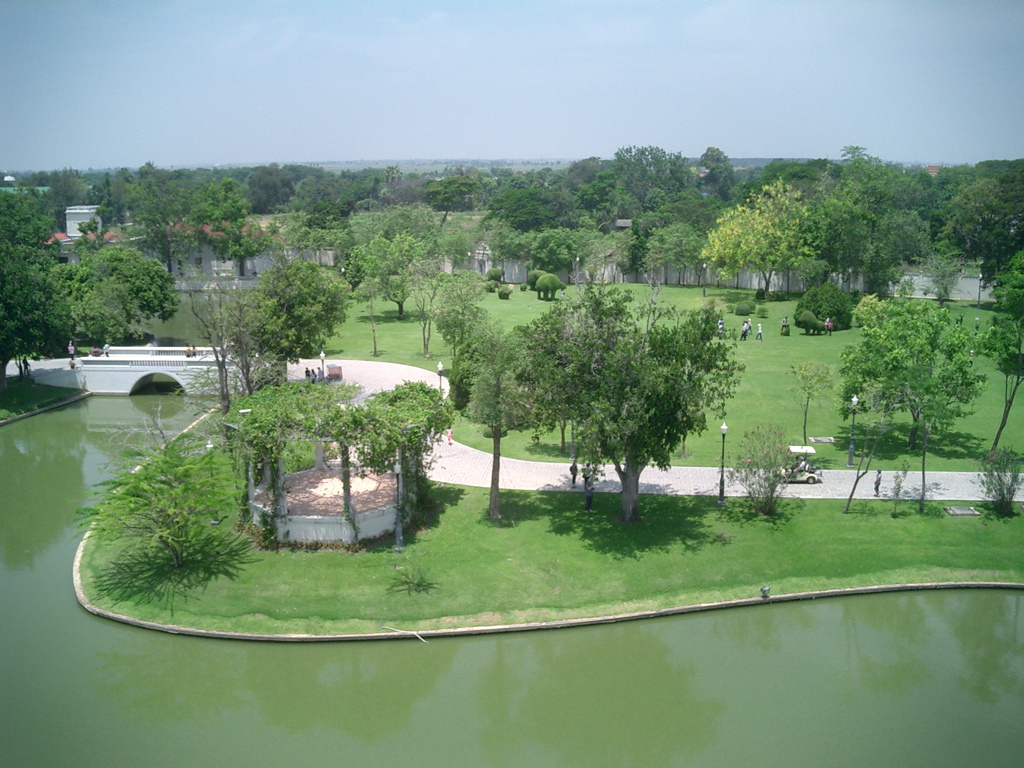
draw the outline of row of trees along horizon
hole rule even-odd
[[[744,267],[760,273],[767,294],[773,273],[794,268],[815,288],[863,273],[869,295],[889,296],[910,264],[936,272],[977,265],[999,298],[1005,343],[991,351],[1014,394],[1022,379],[1024,248],[1024,159],[942,169],[937,176],[884,163],[858,147],[845,147],[842,161],[776,161],[741,181],[724,153],[711,147],[696,163],[656,147],[625,147],[609,161],[589,157],[560,170],[523,173],[457,168],[434,180],[391,168],[351,173],[269,166],[251,171],[166,171],[150,165],[88,185],[80,174],[66,171],[100,207],[104,228],[118,228],[167,266],[204,242],[223,258],[238,260],[267,249],[334,250],[336,269],[284,258],[249,292],[219,288],[200,305],[189,295],[205,340],[216,349],[222,409],[236,392],[246,396],[280,380],[284,361],[313,356],[343,321],[352,296],[365,300],[373,323],[375,301],[414,302],[427,358],[433,322],[453,354],[452,382],[467,391],[469,412],[494,435],[495,478],[502,433],[523,426],[528,412],[552,426],[573,422],[591,453],[581,460],[614,464],[623,486],[623,521],[638,519],[637,483],[644,466],[661,466],[684,437],[706,429],[706,414],[719,412],[732,393],[739,367],[716,337],[714,309],[678,314],[652,303],[639,306],[594,284],[571,313],[561,302],[531,326],[512,332],[486,327],[476,309],[483,282],[471,271],[450,275],[441,267],[485,240],[497,257],[525,259],[535,273],[584,268],[593,284],[600,266],[615,263],[656,283],[665,266],[694,269],[707,260],[724,277]],[[129,245],[108,246],[98,225],[76,243],[80,264],[58,264],[48,240],[56,214],[50,194],[1,194],[0,278],[10,289],[1,294],[0,363],[60,351],[69,334],[132,336],[148,318],[172,315],[179,301],[169,274]],[[871,369],[859,363],[858,392],[881,388],[877,408],[911,411],[923,438],[976,396],[979,384],[951,325],[935,316],[909,322],[887,304],[867,314],[888,350],[912,349],[900,330],[914,331],[921,354],[909,372],[897,356]],[[259,209],[283,211],[265,225],[253,217],[254,203],[272,184],[276,178],[277,195],[259,199]],[[502,355],[528,354],[530,376],[507,377],[521,368]],[[631,229],[618,232],[615,221],[631,217]],[[907,385],[927,381],[928,390],[911,392]]]

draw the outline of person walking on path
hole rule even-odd
[[[75,354],[76,350],[75,346],[73,342],[69,342],[67,349],[69,353],[71,361],[75,359]]]
[[[571,484],[574,488],[576,483],[578,472],[578,468],[577,464],[574,459],[569,470],[571,478]]]
[[[590,513],[592,510],[592,505],[594,493],[594,486],[593,479],[588,476],[584,476],[585,490],[585,512]]]
[[[762,323],[758,323],[758,327],[756,336],[756,340],[759,340],[763,341],[762,328]]]
[[[874,495],[876,498],[880,497],[880,489],[882,477],[882,469],[877,469],[875,478],[874,483]]]
[[[452,445],[453,441],[453,432],[451,427],[449,427],[446,432],[446,436],[448,445]]]

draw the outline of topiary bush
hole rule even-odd
[[[498,289],[499,283],[494,280],[490,280],[485,283],[485,288],[486,292],[490,293],[494,293]]]
[[[528,273],[526,283],[530,290],[536,290],[536,284],[539,278],[548,273],[541,270],[532,270]]]
[[[755,301],[766,301],[766,294],[764,289],[758,288],[755,293]]]
[[[767,318],[769,314],[767,307],[758,307],[756,311],[756,316],[759,318]]]
[[[826,328],[824,321],[818,320],[814,313],[807,309],[797,316],[796,323],[797,327],[804,329],[806,335],[818,335],[825,332]]]
[[[556,275],[548,273],[541,276],[536,282],[536,289],[538,294],[538,298],[545,300],[550,300],[555,298],[555,294],[566,287]]]
[[[834,330],[845,330],[850,328],[852,323],[854,303],[853,298],[830,282],[810,289],[806,292],[797,304],[795,315],[799,318],[805,310],[813,313],[816,319],[830,318],[834,324]]]
[[[755,306],[753,302],[747,301],[742,301],[737,303],[734,310],[736,315],[745,316],[749,316],[754,312]]]
[[[526,282],[519,284],[519,290],[522,292],[529,290],[529,286]]]
[[[497,291],[499,300],[507,300],[510,298],[511,292],[507,286],[503,285]]]
[[[488,281],[502,281],[504,277],[504,269],[499,267],[493,267],[486,272],[485,279]]]

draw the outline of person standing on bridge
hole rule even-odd
[[[109,343],[105,343],[103,347],[104,355],[109,358],[110,348],[110,347]]]
[[[73,341],[69,341],[67,349],[69,353],[71,361],[75,359],[76,348]]]

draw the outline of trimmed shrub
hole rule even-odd
[[[737,303],[734,310],[736,315],[745,316],[749,316],[754,312],[755,306],[752,302],[746,301],[742,301]]]
[[[834,330],[845,330],[851,327],[853,314],[854,302],[852,297],[832,283],[827,283],[810,289],[803,296],[798,303],[795,314],[799,319],[804,311],[811,311],[817,319],[830,318],[834,324]]]
[[[768,297],[769,301],[777,302],[788,301],[789,299],[789,294],[784,291],[776,291],[771,293]]]
[[[499,283],[494,280],[490,280],[485,283],[485,288],[486,292],[490,293],[494,293],[499,287]]]
[[[548,300],[555,298],[555,294],[566,287],[556,275],[552,274],[544,274],[536,281],[536,289],[538,294],[538,298]]]
[[[768,317],[769,313],[766,307],[758,307],[756,311],[756,316],[763,319]]]
[[[817,335],[825,332],[826,328],[825,323],[817,319],[814,313],[808,310],[804,310],[796,319],[796,325],[804,330],[806,335]]]
[[[766,301],[766,294],[764,289],[758,288],[755,293],[755,301]]]
[[[530,290],[536,290],[536,284],[539,278],[548,273],[542,270],[532,270],[528,273],[526,283]]]
[[[499,267],[493,267],[486,272],[485,279],[488,281],[502,281],[504,277],[504,269]]]
[[[507,300],[511,297],[511,292],[506,285],[502,285],[497,291],[499,300]]]
[[[522,293],[530,289],[528,284],[524,282],[519,284],[519,289]]]

